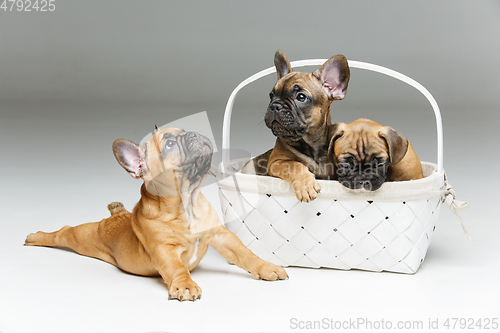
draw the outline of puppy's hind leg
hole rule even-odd
[[[98,234],[99,222],[98,222],[79,225],[75,227],[65,226],[59,230],[51,233],[39,232],[30,234],[26,239],[25,245],[30,246],[36,246],[59,247],[69,248],[82,255],[97,258],[112,264],[116,266],[116,262],[108,248],[100,242],[100,239]]]
[[[121,203],[113,203],[108,206],[112,216],[99,222],[88,223],[80,225],[74,227],[66,226],[55,232],[49,233],[39,231],[39,232],[28,235],[24,245],[31,246],[64,247],[69,248],[82,255],[97,258],[117,266],[117,263],[105,241],[101,236],[100,228],[102,223],[108,226],[116,225],[121,218],[128,218],[130,214]]]

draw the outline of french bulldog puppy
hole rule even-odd
[[[403,181],[423,178],[422,165],[412,146],[405,136],[388,126],[384,126],[374,121],[366,119],[359,119],[348,124],[338,123],[331,125],[330,143],[328,153],[333,160],[336,176],[341,184],[351,189],[364,189],[370,191],[374,191],[380,188],[385,181]]]
[[[262,260],[255,255],[231,232],[222,225],[214,209],[201,192],[201,189],[211,165],[212,145],[206,137],[194,132],[186,132],[180,129],[170,128],[161,131],[157,128],[150,139],[143,145],[139,146],[128,140],[118,139],[113,143],[113,152],[120,165],[135,178],[141,178],[144,182],[141,188],[141,197],[131,214],[117,201],[108,206],[112,216],[95,223],[88,223],[73,227],[65,226],[61,230],[51,233],[39,232],[28,235],[25,245],[29,245],[70,248],[82,255],[97,258],[114,265],[129,273],[146,276],[161,275],[168,287],[169,299],[188,300],[193,301],[201,297],[201,289],[191,278],[190,271],[198,265],[210,245],[231,262],[247,271],[256,278],[270,281],[288,278],[283,268]]]
[[[277,138],[274,148],[255,158],[245,165],[241,172],[278,177],[291,182],[298,200],[308,202],[315,199],[320,190],[320,186],[316,179],[328,179],[333,172],[328,164],[327,152],[329,143],[329,128],[331,124],[330,105],[334,100],[342,100],[345,96],[350,76],[347,59],[341,55],[337,55],[331,58],[312,74],[293,70],[287,57],[282,51],[277,50],[274,61],[279,78],[270,94],[270,102],[265,115],[265,123]]]

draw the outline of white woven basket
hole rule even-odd
[[[349,61],[350,68],[359,68],[378,72],[398,79],[418,89],[429,101],[434,111],[437,125],[437,165],[423,162],[424,179],[401,182],[387,182],[379,190],[372,192],[347,189],[336,181],[319,180],[322,191],[314,201],[307,203],[299,203],[290,183],[274,177],[244,174],[237,172],[241,166],[241,161],[231,161],[229,154],[230,120],[235,97],[240,89],[257,79],[275,72],[275,68],[271,67],[252,76],[236,87],[229,98],[224,115],[222,146],[222,162],[219,169],[218,182],[222,212],[226,226],[239,237],[246,246],[263,259],[284,266],[296,266],[316,268],[357,269],[372,271],[387,271],[403,273],[415,273],[423,261],[432,237],[441,204],[452,189],[446,185],[443,163],[443,140],[441,115],[437,103],[429,92],[413,79],[386,68],[362,62]],[[328,59],[314,59],[291,62],[293,68],[304,66],[319,66]]]

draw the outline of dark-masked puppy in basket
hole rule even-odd
[[[274,60],[278,75],[278,80],[270,94],[270,102],[265,117],[266,126],[270,128],[277,139],[273,149],[255,158],[241,170],[245,173],[252,173],[277,177],[291,182],[298,200],[307,202],[315,199],[320,190],[320,186],[315,179],[327,179],[334,173],[328,162],[327,152],[329,143],[328,131],[331,124],[330,105],[334,100],[342,100],[345,96],[350,76],[348,64],[346,58],[340,54],[331,58],[312,74],[293,70],[287,57],[282,51],[277,51]]]
[[[350,189],[362,189],[372,191],[379,189],[385,181],[403,181],[423,178],[422,165],[412,146],[405,136],[388,126],[384,126],[374,121],[366,119],[359,119],[348,124],[338,123],[331,125],[331,140],[328,154],[333,160],[335,167],[335,173],[339,182]]]
[[[141,188],[141,197],[131,214],[119,202],[108,205],[111,216],[99,222],[83,224],[75,227],[67,226],[58,231],[51,233],[40,232],[28,235],[25,245],[30,245],[71,248],[79,254],[100,259],[116,266],[129,273],[146,276],[161,275],[168,287],[169,299],[193,300],[201,298],[201,289],[191,278],[190,271],[198,265],[210,245],[231,262],[246,270],[256,278],[267,280],[285,279],[287,275],[283,268],[262,260],[255,255],[231,232],[223,227],[214,209],[200,191],[211,165],[212,145],[207,138],[197,133],[170,128],[161,131],[157,129],[144,145],[139,146],[127,140],[121,139],[114,141],[113,152],[120,165],[124,168],[135,178],[142,178],[144,182]]]

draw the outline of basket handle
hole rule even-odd
[[[443,174],[443,136],[442,119],[439,107],[436,101],[427,89],[417,82],[407,76],[393,70],[380,66],[364,62],[348,60],[348,64],[350,68],[356,68],[368,70],[380,73],[397,79],[404,82],[420,91],[427,99],[430,103],[435,114],[437,133],[437,155],[438,175]],[[230,166],[230,126],[232,110],[237,93],[244,87],[260,78],[276,72],[275,67],[270,67],[255,74],[240,83],[233,91],[230,96],[226,105],[223,122],[222,149],[222,167]],[[292,68],[308,66],[320,66],[329,59],[310,59],[291,62]]]

